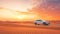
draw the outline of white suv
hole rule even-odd
[[[41,25],[39,24],[48,25],[51,23],[49,23],[44,20],[35,20],[34,23],[36,25]]]

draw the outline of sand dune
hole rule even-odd
[[[52,23],[48,26],[40,25],[41,26],[36,26],[32,23],[26,22],[28,23],[6,23],[8,22],[3,23],[5,22],[1,23],[0,21],[0,34],[60,34],[60,24],[56,23],[55,23],[50,22]]]

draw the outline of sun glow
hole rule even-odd
[[[22,15],[17,15],[17,18],[21,20],[33,20],[38,18],[37,15],[31,14],[20,14]]]
[[[5,18],[2,20],[6,19],[4,20],[33,20],[38,18],[37,15],[32,12],[22,12],[16,11],[18,12],[14,11],[4,8],[1,9],[0,7],[0,19],[3,18]]]

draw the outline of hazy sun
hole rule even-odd
[[[5,19],[6,20],[33,20],[38,18],[38,16],[37,15],[33,13],[28,11],[29,12],[24,12],[16,11],[18,12],[4,8],[1,9],[0,7],[0,17]]]

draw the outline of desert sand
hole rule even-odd
[[[35,23],[25,22],[27,23],[12,23],[4,22],[0,22],[0,34],[60,34],[60,21],[59,23],[55,23],[51,22],[50,25],[46,26],[45,25],[41,25],[37,26],[33,24]]]

